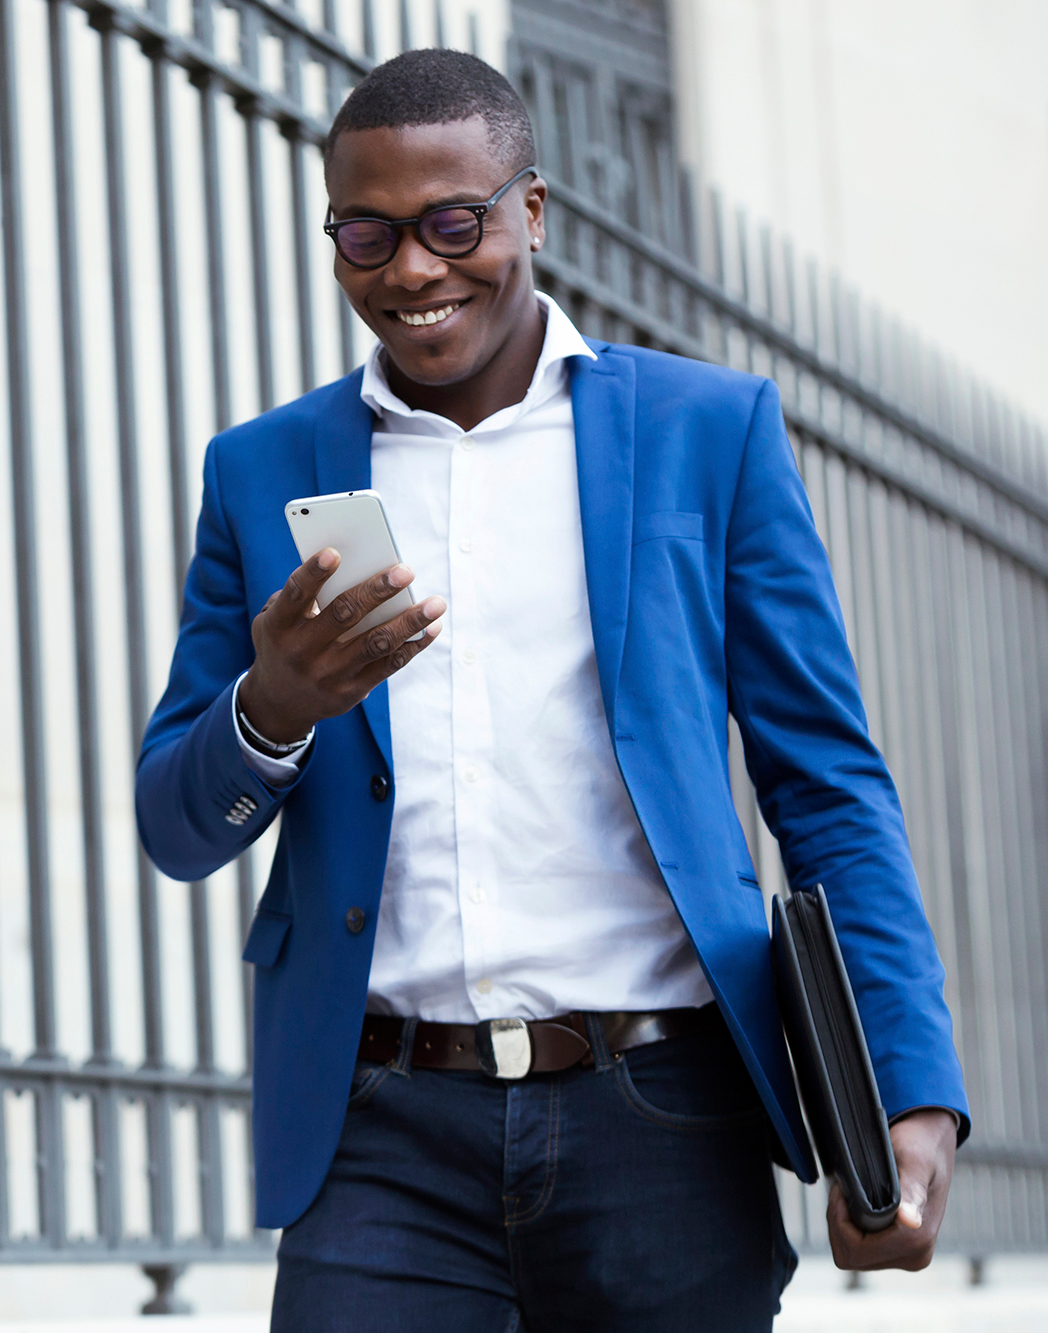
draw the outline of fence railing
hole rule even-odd
[[[193,886],[165,882],[138,848],[130,805],[134,758],[149,709],[163,687],[191,540],[203,447],[213,431],[345,372],[365,346],[330,276],[318,145],[335,106],[368,64],[343,45],[342,6],[323,0],[310,18],[276,0],[152,0],[139,7],[108,0],[0,0],[0,161],[5,311],[2,360],[8,409],[0,439],[11,465],[0,478],[0,616],[18,632],[0,635],[0,830],[0,1261],[119,1260],[150,1265],[162,1289],[181,1262],[270,1256],[272,1239],[252,1228],[249,1136],[250,980],[237,959],[273,839],[223,872]],[[539,278],[587,331],[775,375],[801,467],[832,560],[876,738],[898,778],[927,904],[949,972],[948,992],[973,1101],[977,1141],[963,1152],[944,1242],[973,1255],[1048,1244],[1048,1016],[1044,957],[1048,954],[1045,683],[1048,679],[1048,478],[1044,437],[763,235],[727,223],[712,194],[700,201],[696,269],[554,181]],[[778,851],[757,816],[734,749],[740,808],[766,891],[779,885]],[[809,1246],[822,1243],[819,1194],[784,1182],[791,1231]],[[353,49],[374,41],[374,13],[354,7]]]

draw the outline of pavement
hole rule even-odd
[[[894,1333],[915,1328],[919,1333],[1048,1333],[1048,1257],[994,1259],[987,1264],[984,1285],[973,1287],[967,1284],[967,1266],[959,1259],[944,1255],[922,1274],[883,1273],[864,1276],[859,1290],[846,1290],[844,1277],[827,1259],[805,1258],[783,1300],[783,1311],[775,1322],[775,1333]],[[215,1312],[163,1318],[163,1333],[268,1333],[267,1308],[272,1274],[264,1269],[245,1274],[239,1286],[222,1281],[218,1265],[207,1271],[200,1267],[204,1274],[192,1285],[187,1274],[180,1294],[194,1299],[197,1310],[224,1297],[256,1306],[249,1313]],[[14,1321],[3,1317],[12,1307],[4,1297],[4,1272],[0,1268],[0,1333],[129,1333],[156,1326],[156,1318],[107,1316],[96,1305],[89,1318],[55,1317],[53,1286],[50,1293],[52,1308],[44,1318],[27,1319],[25,1304]],[[34,1283],[43,1304],[44,1292]],[[87,1294],[81,1281],[79,1292]],[[45,1275],[37,1268],[37,1279]]]

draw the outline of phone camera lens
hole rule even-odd
[[[308,508],[304,508],[300,511],[303,515],[307,515],[309,513],[309,509]]]

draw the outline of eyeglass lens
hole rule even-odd
[[[349,219],[339,225],[336,235],[337,245],[344,258],[361,267],[376,267],[388,262],[397,248],[399,229],[378,219]],[[442,257],[453,257],[466,254],[476,247],[480,234],[480,223],[474,212],[461,208],[447,208],[424,214],[418,225],[420,238],[426,247]]]

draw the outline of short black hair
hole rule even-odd
[[[330,166],[337,140],[346,131],[449,123],[478,116],[485,120],[493,150],[511,175],[536,161],[532,125],[521,98],[502,74],[475,55],[451,49],[424,48],[409,50],[372,69],[348,97],[336,115],[324,145],[325,172]]]

